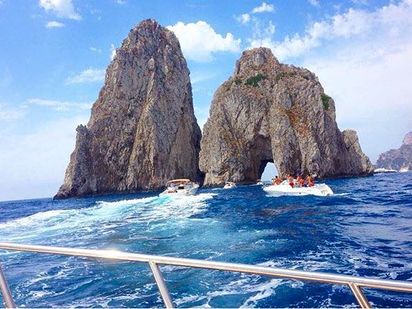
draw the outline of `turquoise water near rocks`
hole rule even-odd
[[[336,194],[330,197],[301,196],[297,197],[268,197],[260,186],[239,186],[233,190],[213,189],[200,189],[198,195],[179,199],[158,196],[156,192],[127,195],[116,195],[58,201],[46,199],[0,202],[0,241],[86,248],[105,248],[142,253],[252,264],[294,269],[354,275],[373,278],[392,279],[412,281],[412,172],[360,178],[350,178],[325,181]],[[147,265],[143,264],[96,261],[78,258],[37,254],[7,252],[0,250],[0,258],[17,305],[31,307],[71,306],[76,307],[163,307],[162,301]],[[166,266],[161,268],[175,304],[180,307],[208,306],[215,307],[284,307],[356,306],[355,300],[347,287],[276,279],[264,277],[205,270],[197,270]],[[381,307],[412,307],[412,294],[364,290],[372,304]]]

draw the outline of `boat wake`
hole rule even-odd
[[[386,279],[411,280],[412,253],[410,240],[412,236],[410,197],[412,179],[410,173],[398,173],[370,177],[327,180],[336,192],[331,198],[306,196],[269,198],[260,186],[239,186],[235,190],[203,189],[195,196],[148,196],[155,193],[143,193],[138,196],[110,196],[59,201],[48,199],[0,204],[0,241],[85,248],[102,248],[131,252],[260,265],[281,268],[344,274]],[[117,263],[43,254],[16,253],[0,251],[0,257],[19,307],[163,307],[158,290],[147,265],[136,263]],[[170,266],[160,266],[176,306],[184,307],[354,307],[354,299],[349,289],[334,285],[312,284],[266,277]],[[369,292],[371,302],[380,307],[412,307],[410,295]]]
[[[174,221],[189,218],[204,211],[207,207],[207,200],[212,199],[215,194],[209,193],[203,193],[193,196],[182,196],[178,198],[172,198],[167,196],[120,200],[112,202],[102,201],[95,202],[93,206],[85,208],[56,210],[50,210],[33,214],[29,216],[0,223],[0,241],[31,241],[42,238],[41,242],[53,235],[55,239],[70,239],[75,235],[87,238],[91,237],[91,233],[109,234],[112,228],[132,224],[143,223],[147,225],[153,222],[163,222],[167,219]],[[64,237],[64,235],[70,235],[70,237]]]

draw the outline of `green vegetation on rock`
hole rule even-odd
[[[236,85],[239,85],[243,82],[239,79],[235,79],[235,81],[234,81]]]
[[[257,87],[259,82],[263,79],[267,78],[266,77],[260,73],[259,73],[254,76],[247,79],[245,83],[246,85],[250,86]]]
[[[295,76],[297,74],[294,72],[281,72],[277,74],[276,79],[275,78],[276,83],[280,81],[279,80],[283,78]]]
[[[325,110],[329,110],[330,105],[329,100],[330,102],[331,97],[325,94],[322,94],[321,97],[321,101],[322,99],[323,106]]]

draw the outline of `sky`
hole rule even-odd
[[[235,63],[243,50],[261,46],[269,47],[281,62],[308,68],[317,75],[327,94],[335,99],[338,125],[341,130],[349,128],[357,130],[363,150],[374,163],[381,152],[399,147],[405,134],[412,129],[412,0],[386,1],[358,0],[347,1],[295,0],[198,1],[190,0],[175,1],[89,0],[0,0],[0,201],[5,200],[49,197],[55,194],[63,181],[65,170],[75,143],[75,127],[86,123],[90,115],[90,108],[104,82],[105,71],[116,50],[132,28],[144,19],[152,18],[176,33],[191,72],[195,113],[201,128],[206,121],[214,90],[233,73]]]

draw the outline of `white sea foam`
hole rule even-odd
[[[202,306],[209,306],[212,299],[216,297],[220,297],[226,295],[232,295],[253,294],[239,307],[243,308],[248,307],[252,307],[257,304],[259,300],[269,297],[274,294],[277,287],[285,283],[280,279],[273,279],[259,283],[257,282],[259,277],[251,275],[241,275],[240,279],[232,281],[224,286],[223,288],[216,291],[208,292],[205,297],[201,296],[197,300],[201,300],[206,299],[206,303]],[[187,298],[188,301],[193,301],[193,298]],[[180,303],[184,303],[184,299],[180,299]]]
[[[256,305],[259,300],[269,297],[275,294],[275,292],[276,288],[282,284],[281,280],[277,279],[273,279],[268,282],[263,283],[258,285],[256,285],[248,289],[248,292],[252,292],[255,293],[255,294],[247,299],[240,307],[241,308],[250,307]]]
[[[345,196],[350,195],[350,193],[334,193],[334,196]]]
[[[212,198],[216,194],[206,193],[202,193],[197,195],[177,198],[163,197],[151,197],[136,199],[132,199],[110,202],[102,201],[96,202],[95,206],[87,208],[59,210],[51,210],[34,214],[30,216],[13,220],[0,224],[0,240],[4,239],[8,241],[26,241],[41,236],[39,235],[63,238],[67,235],[78,238],[82,235],[88,235],[92,233],[106,234],[110,234],[112,229],[122,225],[134,223],[149,223],[155,221],[163,221],[166,225],[169,221],[185,219],[200,213],[206,209],[207,205],[206,201]]]
[[[141,204],[150,203],[159,199],[158,195],[153,197],[142,198],[136,199],[129,199],[111,202],[103,201],[99,201],[96,203],[104,207],[120,207],[136,205]]]
[[[232,295],[253,294],[246,299],[240,307],[242,308],[255,306],[259,301],[275,294],[278,286],[285,284],[295,288],[300,288],[304,285],[299,282],[285,281],[281,279],[269,279],[266,281],[260,282],[260,276],[242,274],[239,279],[234,280],[226,284],[220,289],[206,293],[206,295],[187,295],[175,300],[176,304],[179,306],[197,301],[205,301],[199,307],[211,307],[210,303],[214,298],[219,297],[219,298],[226,295]]]
[[[58,216],[65,212],[65,210],[49,210],[51,211],[41,212],[37,213],[29,216],[5,222],[6,223],[0,223],[0,229],[8,228],[13,227],[11,228],[16,228],[22,226],[28,226],[32,224],[32,223],[46,221]]]
[[[193,302],[202,300],[206,298],[207,297],[196,295],[188,295],[174,300],[175,305],[178,307],[186,303],[191,303]]]

